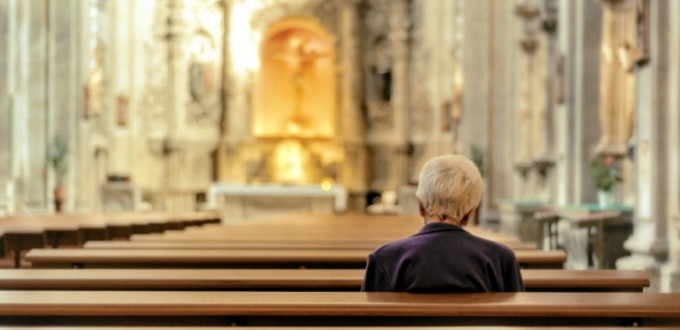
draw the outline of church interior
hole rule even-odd
[[[95,326],[126,325],[317,325],[545,325],[680,325],[680,0],[0,0],[0,325]],[[431,296],[355,296],[337,292],[358,291],[367,255],[381,244],[416,233],[423,224],[415,195],[421,168],[433,156],[460,154],[472,160],[484,179],[483,200],[468,231],[509,246],[516,254],[528,292],[516,300],[479,298],[468,311],[465,297],[452,295],[447,302]],[[108,305],[96,298],[102,289],[119,304]],[[497,310],[517,308],[513,321]],[[59,312],[49,309],[56,301],[63,303]],[[139,306],[134,312],[116,307]]]

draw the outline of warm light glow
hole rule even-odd
[[[260,35],[251,29],[250,22],[253,13],[260,8],[262,4],[257,1],[239,1],[234,3],[231,11],[230,26],[230,43],[229,47],[232,60],[232,67],[237,74],[244,74],[248,71],[257,69],[259,66],[258,47]]]
[[[259,47],[260,69],[255,78],[253,98],[253,132],[256,137],[277,138],[299,138],[303,139],[316,138],[330,139],[334,137],[336,128],[335,51],[333,39],[320,23],[312,19],[295,17],[281,20],[269,26],[263,35],[262,42]]]
[[[333,185],[333,183],[330,179],[326,178],[322,180],[321,185],[321,189],[325,191],[330,191]]]
[[[301,184],[307,182],[307,171],[309,164],[309,154],[300,141],[296,140],[285,140],[276,145],[276,161],[275,178],[277,182],[296,184]]]

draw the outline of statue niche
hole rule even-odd
[[[321,25],[310,19],[298,18],[289,18],[274,24],[266,31],[260,48],[261,66],[257,79],[253,96],[254,135],[259,138],[316,138],[329,139],[335,137],[335,65],[334,42]]]
[[[624,155],[628,141],[633,135],[633,128],[635,104],[635,66],[644,59],[644,54],[637,46],[637,31],[641,16],[641,12],[636,0],[602,0],[603,8],[603,25],[601,54],[600,117],[602,134],[596,151],[601,154]]]

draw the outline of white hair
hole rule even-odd
[[[480,172],[473,162],[461,155],[447,155],[433,158],[426,162],[421,171],[416,196],[428,215],[443,219],[449,218],[460,222],[463,217],[479,206],[482,197],[483,181]]]

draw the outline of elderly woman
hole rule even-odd
[[[474,164],[466,158],[458,155],[434,157],[425,164],[420,174],[416,196],[425,225],[417,234],[382,246],[369,255],[365,278],[362,287],[362,291],[433,292],[508,292],[525,291],[518,264],[513,252],[506,246],[474,236],[464,229],[477,211],[482,197],[483,183],[480,173]]]

